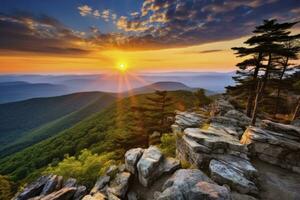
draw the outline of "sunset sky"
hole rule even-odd
[[[234,46],[240,46],[245,39],[250,35],[255,26],[260,24],[263,19],[276,18],[281,22],[300,20],[300,0],[294,0],[143,0],[88,0],[84,1],[68,0],[0,0],[0,73],[10,74],[17,73],[100,73],[114,70],[119,64],[125,64],[132,71],[143,72],[152,71],[231,71],[235,69],[235,63],[238,62],[230,48]],[[293,32],[300,33],[299,25]]]

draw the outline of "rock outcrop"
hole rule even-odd
[[[171,178],[166,181],[162,189],[163,191],[158,194],[157,200],[170,200],[168,199],[177,200],[182,200],[186,199],[193,200],[201,199],[214,200],[230,200],[230,191],[226,187],[217,185],[201,171],[197,169],[182,169],[175,172]]]
[[[257,127],[250,126],[245,132],[240,142],[247,145],[253,157],[256,157],[265,162],[285,168],[295,172],[300,173],[300,132],[298,127],[290,125],[279,124],[274,122],[266,121],[262,120],[262,125],[264,129]]]
[[[77,200],[82,199],[82,198],[86,193],[86,187],[84,186],[77,186],[76,181],[76,179],[68,179],[67,181],[63,182],[63,178],[60,176],[54,175],[51,175],[47,176],[43,176],[38,179],[34,182],[25,187],[23,191],[14,198],[16,200],[25,200],[29,199],[36,200]]]

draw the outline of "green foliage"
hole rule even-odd
[[[180,160],[181,166],[181,168],[186,169],[191,168],[192,167],[190,163],[191,162],[189,162],[185,160]]]
[[[76,178],[78,182],[89,187],[91,187],[98,177],[104,173],[109,165],[114,164],[113,160],[115,157],[114,153],[104,153],[100,155],[96,154],[92,154],[92,152],[84,148],[77,157],[73,156],[67,156],[56,166],[50,166],[47,168],[45,173],[50,174],[55,174],[63,176],[65,178]]]
[[[57,97],[34,99],[26,101],[0,105],[0,132],[10,136],[10,138],[5,137],[4,135],[0,134],[0,158],[21,150],[29,146],[52,136],[59,132],[72,126],[78,122],[94,113],[102,110],[112,103],[115,98],[111,94],[98,92],[91,92],[87,93],[77,93],[75,94]]]
[[[124,153],[130,148],[142,146],[140,132],[132,131],[135,124],[132,120],[132,115],[131,106],[144,104],[147,95],[136,95],[118,101],[106,109],[87,118],[81,121],[74,126],[51,137],[27,148],[19,152],[4,158],[0,160],[0,174],[9,175],[15,181],[19,181],[42,169],[50,164],[53,166],[57,165],[63,159],[65,154],[69,154],[70,157],[79,155],[81,150],[87,148],[93,153],[97,153],[100,155],[106,154],[108,152],[113,152],[115,156],[113,160],[118,161],[123,160]],[[173,99],[174,104],[167,110],[172,111],[178,109],[189,108],[193,106],[195,98],[191,92],[185,91],[175,91],[173,92],[169,92],[169,96]]]
[[[175,134],[165,133],[167,134],[163,134],[161,138],[161,144],[159,146],[162,152],[165,156],[174,157],[176,156],[176,136]]]
[[[10,181],[8,177],[0,175],[0,199],[5,200],[12,199],[12,196],[13,198],[15,191],[16,193],[16,187],[14,183]]]
[[[196,103],[198,107],[202,107],[211,103],[212,100],[208,97],[205,94],[205,90],[203,89],[198,89],[194,94],[196,97],[197,102]]]

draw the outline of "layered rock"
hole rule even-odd
[[[163,191],[157,195],[156,199],[161,200],[170,200],[168,199],[177,200],[182,200],[186,199],[193,200],[201,199],[214,200],[227,200],[231,199],[229,190],[226,187],[217,185],[201,171],[197,169],[182,169],[176,171],[171,178],[166,181],[162,189]]]
[[[60,176],[54,175],[51,175],[47,176],[43,176],[38,179],[34,182],[25,187],[23,191],[13,199],[20,200],[25,200],[29,199],[36,200],[77,200],[82,199],[82,198],[86,193],[86,187],[84,186],[77,186],[76,181],[76,179],[68,179],[67,181],[63,182],[63,178]]]
[[[179,161],[171,158],[164,158],[164,157],[159,149],[155,146],[150,146],[148,149],[144,150],[144,152],[137,164],[137,168],[139,181],[142,185],[146,187],[151,185],[155,179],[159,178],[162,174],[169,173],[170,173],[179,168],[180,164]],[[127,160],[126,156],[125,159]]]
[[[204,123],[205,123],[206,119],[206,117],[202,114],[194,112],[184,112],[176,111],[175,122],[175,124],[179,126],[182,130],[188,127],[198,127]]]
[[[265,129],[257,127],[251,126],[246,130],[242,137],[241,142],[242,143],[247,145],[253,157],[257,157],[261,160],[271,164],[279,166],[283,168],[291,170],[295,172],[300,173],[300,132],[298,127],[290,125],[286,125],[263,120],[262,125]]]

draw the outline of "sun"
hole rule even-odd
[[[120,63],[120,65],[119,63],[117,67],[119,71],[123,73],[127,71],[127,65],[124,63]]]

